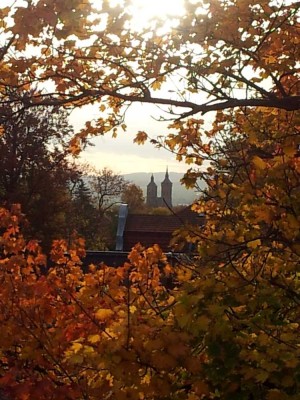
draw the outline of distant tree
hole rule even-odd
[[[109,248],[114,248],[116,232],[116,224],[115,222],[117,211],[112,207],[100,213],[94,201],[91,188],[86,179],[81,179],[75,188],[72,198],[72,205],[69,211],[69,237],[71,241],[75,232],[77,236],[84,238],[86,248],[90,250],[106,250]]]
[[[16,197],[16,202],[20,203],[29,223],[25,235],[39,239],[46,250],[50,249],[52,241],[59,238],[66,237],[69,230],[69,221],[68,214],[72,204],[72,197],[69,189],[70,179],[67,170],[57,168],[51,172],[47,171],[43,171],[37,172],[39,183],[34,193],[30,198],[28,202],[23,202],[21,196],[19,202]]]
[[[84,238],[86,243],[87,248],[91,248],[91,243],[94,243],[95,239],[97,223],[97,211],[92,203],[92,197],[91,192],[89,188],[83,180],[81,179],[75,188],[73,193],[72,200],[72,207],[70,208],[69,219],[69,239],[75,231],[79,236]]]
[[[10,204],[20,199],[20,195],[22,195],[23,202],[30,201],[30,197],[34,194],[38,187],[42,178],[38,172],[51,172],[64,161],[67,140],[72,132],[72,130],[67,121],[67,116],[65,112],[56,108],[50,107],[46,107],[28,110],[23,110],[22,113],[16,113],[16,107],[11,107],[7,106],[5,109],[6,118],[2,125],[2,133],[0,137],[0,196],[2,202],[4,201]]]
[[[120,203],[122,191],[126,188],[126,181],[119,175],[107,168],[103,168],[102,170],[98,170],[91,166],[87,163],[76,166],[80,172],[78,179],[73,182],[74,188],[71,194],[72,199],[68,213],[68,229],[66,235],[71,240],[75,232],[77,236],[84,238],[87,250],[102,250],[113,249],[115,246],[115,240],[117,225],[117,217],[118,211],[115,206]]]
[[[26,215],[29,221],[27,233],[41,240],[45,244],[49,245],[52,239],[64,235],[67,225],[66,214],[71,202],[71,190],[73,182],[77,180],[80,173],[70,162],[68,158],[68,142],[73,131],[67,120],[67,113],[56,107],[42,107],[19,111],[16,107],[7,105],[2,111],[6,117],[2,124],[2,133],[0,137],[0,203],[9,207],[15,203],[20,203],[23,211]]]
[[[140,212],[145,211],[145,201],[142,189],[137,185],[133,183],[129,183],[125,188],[122,194],[121,198],[122,202],[128,204],[128,208],[130,212]]]
[[[116,204],[120,202],[120,198],[123,192],[126,187],[126,182],[124,178],[120,175],[115,173],[110,169],[105,167],[101,170],[93,169],[91,170],[91,174],[89,178],[89,185],[92,193],[92,197],[95,205],[97,209],[100,214],[104,214],[108,210]]]

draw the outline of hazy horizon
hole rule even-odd
[[[175,172],[168,170],[169,177],[173,185],[172,197],[173,201],[173,205],[186,204],[191,204],[200,194],[194,190],[196,189],[187,189],[184,185],[180,183],[180,180],[184,174],[180,172]],[[122,175],[125,179],[130,181],[141,187],[143,191],[144,197],[146,198],[147,186],[150,180],[152,173],[150,172],[133,172],[135,173],[123,174]],[[160,191],[160,187],[161,183],[164,178],[166,171],[162,171],[153,173],[154,181],[157,185],[158,189],[158,196],[161,195]],[[204,184],[200,184],[200,186],[204,186]]]

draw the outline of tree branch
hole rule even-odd
[[[94,99],[99,99],[103,97],[111,97],[121,99],[125,101],[134,103],[135,102],[153,104],[166,105],[170,106],[190,109],[190,111],[181,114],[181,115],[178,119],[185,118],[200,113],[204,114],[209,112],[228,109],[232,109],[240,107],[268,107],[282,109],[289,111],[300,110],[300,96],[291,96],[283,98],[276,97],[268,98],[239,99],[231,98],[225,101],[221,101],[214,103],[209,102],[209,103],[198,104],[190,101],[182,101],[157,97],[142,97],[138,95],[124,94],[114,91],[100,89],[98,90],[87,90],[79,94],[74,96],[63,93],[59,93],[43,94],[35,96],[31,99],[27,98],[23,100],[24,107],[27,108],[41,106],[57,106],[68,105],[68,103],[75,103],[81,100]]]

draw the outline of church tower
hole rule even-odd
[[[157,207],[157,186],[154,180],[153,174],[152,174],[150,182],[147,186],[147,197],[146,202],[147,206],[152,207]]]
[[[165,178],[161,184],[161,196],[163,203],[165,203],[170,207],[172,207],[172,183],[169,178],[168,169],[167,167]]]

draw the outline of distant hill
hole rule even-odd
[[[187,189],[180,183],[180,179],[183,177],[183,173],[169,172],[169,177],[173,185],[172,200],[173,198],[173,205],[180,205],[191,204],[198,196],[194,189]],[[124,174],[124,179],[133,183],[141,187],[146,199],[146,194],[147,186],[150,181],[152,173],[133,173],[129,174]],[[161,194],[161,183],[165,177],[165,172],[158,172],[153,174],[155,183],[157,184],[158,190],[158,196],[162,195]]]

